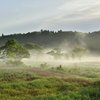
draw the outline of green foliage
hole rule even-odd
[[[64,70],[62,67],[62,65],[59,65],[57,68],[57,70]]]
[[[2,71],[0,73],[0,83],[11,83],[22,81],[28,81],[26,82],[31,81],[37,79],[41,79],[41,77],[32,72],[32,73],[26,70],[25,67],[19,67],[19,68],[18,70],[18,66],[16,70],[13,66],[11,69],[7,68],[9,69],[5,68],[7,69],[2,69]],[[4,88],[6,87],[1,87]],[[3,86],[2,84],[1,86]],[[16,83],[16,84],[17,84],[18,83]]]
[[[33,50],[31,49],[36,50],[42,50],[44,48],[40,46],[40,45],[32,43],[27,43],[23,45],[25,47],[30,50]]]
[[[27,49],[24,47],[18,44],[18,43],[15,39],[12,39],[8,40],[5,44],[5,45],[0,47],[0,54],[1,58],[3,58],[7,60],[12,60],[10,61],[14,60],[13,61],[19,60],[18,61],[22,59],[23,58],[29,58],[30,56],[30,55]]]
[[[40,57],[39,56],[43,54],[42,50],[43,52],[43,47],[37,44],[31,43],[28,42],[28,43],[22,45],[30,51],[30,56],[31,54],[33,58],[34,56],[36,59]]]
[[[46,53],[49,54],[53,56],[55,58],[53,59],[57,59],[56,60],[61,58],[62,56],[61,50],[59,48],[55,48],[49,52]]]
[[[16,39],[11,39],[7,41],[6,41],[5,45],[6,47],[13,46],[18,44],[18,41],[14,40]]]
[[[42,63],[41,65],[40,63],[40,68],[45,69],[49,67],[50,66],[46,63]]]
[[[86,55],[87,53],[87,49],[80,47],[76,47],[71,51],[73,60],[76,56],[77,57],[81,60],[81,57]]]

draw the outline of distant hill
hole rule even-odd
[[[28,42],[35,43],[40,45],[46,48],[50,48],[59,47],[66,49],[68,49],[72,48],[76,46],[79,46],[84,47],[88,49],[92,52],[96,53],[100,53],[100,31],[97,31],[89,33],[85,33],[74,31],[75,32],[71,31],[64,31],[60,30],[57,32],[46,30],[42,30],[40,31],[30,32],[22,34],[23,33],[16,34],[6,35],[2,34],[2,36],[0,38],[0,46],[5,44],[5,43],[8,39],[12,39],[12,38],[16,39],[19,43],[20,44],[24,44]]]

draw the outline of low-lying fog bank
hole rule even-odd
[[[92,65],[96,64],[97,66],[99,64],[100,66],[100,57],[86,57],[79,59],[78,58],[74,59],[70,58],[71,59],[63,59],[65,58],[55,60],[55,59],[49,56],[42,56],[36,59],[35,57],[31,57],[30,59],[25,59],[21,60],[27,65],[31,65],[30,66],[36,67],[40,66],[40,64],[46,63],[50,65],[51,66],[56,67],[54,66],[62,65],[66,66],[70,64],[77,64],[82,63],[80,64],[87,63],[88,63]]]

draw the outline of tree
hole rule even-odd
[[[55,58],[53,59],[57,59],[56,60],[61,58],[62,54],[60,49],[59,48],[55,48],[51,51],[46,53],[49,54]]]
[[[72,51],[72,57],[74,60],[74,57],[78,57],[79,59],[80,61],[82,57],[84,55],[86,55],[87,51],[87,49],[80,47],[75,47]]]
[[[29,43],[24,44],[23,46],[30,50],[34,49],[35,50],[42,50],[44,48],[40,46],[40,45],[28,42]]]
[[[37,58],[36,59],[40,57],[43,53],[43,51],[42,53],[43,47],[37,44],[32,43],[28,42],[28,43],[22,45],[26,48],[27,48],[32,56],[33,57]]]
[[[21,61],[21,59],[25,58],[29,58],[30,56],[30,55],[27,49],[21,45],[18,44],[18,40],[17,42],[15,39],[12,39],[8,40],[5,44],[5,45],[0,47],[0,58],[4,59],[6,61],[15,61],[13,62],[17,61]]]
[[[4,37],[4,34],[2,32],[2,37]]]

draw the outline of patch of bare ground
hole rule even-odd
[[[65,77],[69,77],[73,75],[66,74],[59,72],[54,72],[41,70],[35,69],[29,69],[30,71],[42,76],[56,76]]]
[[[66,74],[59,72],[55,72],[47,71],[36,69],[29,69],[29,71],[36,73],[36,74],[41,76],[50,77],[54,76],[55,78],[55,76],[64,77],[68,79],[63,79],[64,81],[73,82],[86,83],[92,83],[92,81],[84,79],[79,78],[75,78],[75,75]]]

